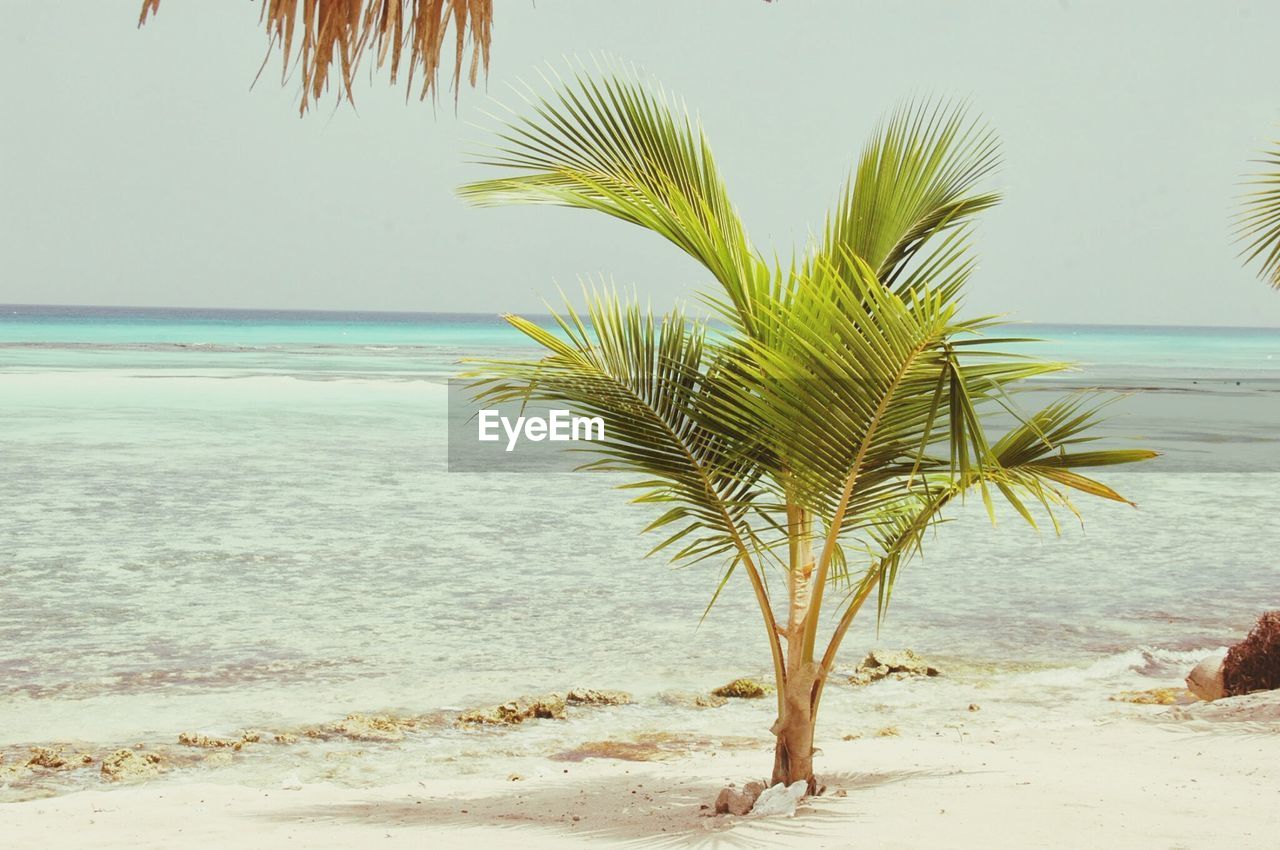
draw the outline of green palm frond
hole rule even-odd
[[[478,400],[487,403],[518,401],[565,402],[581,415],[602,417],[606,421],[605,438],[591,444],[597,458],[585,467],[631,473],[625,486],[638,491],[635,501],[675,504],[648,527],[671,534],[656,549],[682,544],[675,559],[715,557],[734,550],[747,533],[745,519],[759,474],[735,448],[713,431],[699,426],[699,408],[705,396],[703,381],[708,359],[705,327],[677,312],[660,319],[611,293],[589,292],[586,319],[571,308],[555,317],[559,333],[519,317],[507,316],[510,323],[549,353],[539,360],[474,360],[471,374]]]
[[[893,114],[873,141],[864,149],[856,169],[844,186],[833,214],[828,218],[819,255],[840,266],[856,256],[873,269],[877,277],[891,288],[936,280],[944,268],[962,276],[967,275],[963,233],[974,215],[998,203],[998,193],[977,191],[978,184],[999,165],[998,145],[993,132],[967,117],[962,107],[927,102],[908,106]],[[943,243],[934,256],[920,259],[936,268],[923,275],[910,275],[911,261],[941,235]],[[960,238],[948,238],[958,228]]]
[[[1266,170],[1254,175],[1251,184],[1253,190],[1245,198],[1244,209],[1238,218],[1238,240],[1246,244],[1243,253],[1247,263],[1256,261],[1260,263],[1259,275],[1274,288],[1280,289],[1280,141],[1259,160]]]
[[[729,403],[732,415],[748,414],[779,465],[774,474],[790,471],[793,498],[825,515],[835,512],[847,482],[866,469],[893,459],[909,464],[935,399],[941,351],[949,330],[950,306],[930,297],[905,300],[881,285],[864,264],[855,265],[846,279],[833,266],[824,264],[802,279],[789,298],[759,302],[757,312],[758,335],[744,340],[733,352],[740,381],[718,399]]]
[[[529,112],[512,114],[498,134],[500,141],[481,163],[513,172],[509,176],[467,184],[458,193],[473,204],[545,203],[598,211],[646,228],[666,238],[704,265],[724,288],[744,320],[748,320],[754,290],[769,285],[769,270],[755,252],[718,172],[700,124],[681,103],[655,83],[639,78],[634,71],[613,67],[594,78],[580,71],[567,81],[557,78],[554,94],[540,95],[528,87],[520,94]]]

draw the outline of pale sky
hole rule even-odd
[[[966,99],[1003,140],[1004,166],[994,182],[1007,198],[981,225],[981,265],[969,291],[969,308],[1033,321],[1280,326],[1280,298],[1240,266],[1229,225],[1249,162],[1280,130],[1280,79],[1276,73],[1280,3],[1153,0],[912,0],[905,2],[711,0],[497,0],[492,68],[486,91],[464,89],[456,116],[448,98],[434,109],[377,79],[357,91],[358,112],[326,103],[302,120],[296,115],[297,80],[281,86],[275,61],[255,88],[249,87],[265,52],[258,3],[167,0],[145,29],[135,28],[139,0],[8,0],[0,40],[0,302],[360,310],[475,311],[533,310],[584,274],[608,273],[662,308],[706,283],[697,266],[659,238],[596,214],[545,208],[470,210],[453,197],[455,185],[488,173],[464,161],[484,138],[482,108],[542,63],[600,50],[641,64],[700,111],[730,189],[757,245],[784,253],[813,232],[877,119],[907,98],[929,95]]]

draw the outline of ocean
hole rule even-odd
[[[720,577],[712,564],[677,570],[643,555],[654,542],[638,535],[647,520],[604,475],[452,474],[446,468],[446,383],[461,359],[530,351],[497,316],[0,306],[0,751],[15,755],[33,745],[174,747],[180,731],[229,736],[245,729],[296,730],[356,713],[446,717],[451,711],[571,687],[625,689],[635,704],[494,731],[430,723],[395,743],[318,740],[248,747],[229,759],[176,771],[229,782],[277,782],[285,776],[357,784],[462,772],[504,771],[605,739],[683,740],[682,746],[767,745],[772,701],[738,701],[717,710],[670,705],[668,690],[704,692],[737,676],[768,674],[768,656],[746,582],[732,582],[705,621],[699,621]],[[887,725],[941,728],[967,703],[998,704],[1012,723],[1048,723],[1066,711],[1108,718],[1119,691],[1177,684],[1196,659],[1241,637],[1261,611],[1280,607],[1280,572],[1274,526],[1280,500],[1280,330],[1019,325],[1015,333],[1039,338],[1032,352],[1081,364],[1045,389],[1100,387],[1123,393],[1109,435],[1166,453],[1147,468],[1100,474],[1140,507],[1079,499],[1084,521],[1036,533],[1006,510],[994,529],[978,503],[961,506],[902,574],[886,621],[866,617],[846,640],[841,669],[851,668],[872,646],[911,647],[944,670],[939,678],[828,688],[818,735],[864,734]],[[94,770],[29,777],[0,788],[0,800],[56,793],[97,781]]]

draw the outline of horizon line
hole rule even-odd
[[[504,314],[513,313],[530,317],[552,317],[552,313],[516,311],[456,311],[452,310],[356,309],[261,307],[223,307],[163,305],[0,302],[0,312],[12,308],[37,308],[160,311],[184,311],[210,313],[229,312],[252,313],[288,313],[339,316],[441,316],[501,318]],[[1270,331],[1280,332],[1280,324],[1271,326],[1251,325],[1155,323],[1145,324],[1125,322],[1067,322],[1008,318],[1006,325],[1029,325],[1055,327],[1149,328],[1161,329]]]

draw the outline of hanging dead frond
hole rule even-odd
[[[454,74],[452,84],[456,99],[466,65],[466,80],[474,87],[482,70],[487,74],[492,30],[493,0],[263,0],[261,18],[269,38],[268,54],[279,48],[282,58],[282,81],[287,81],[294,67],[301,68],[302,92],[300,114],[327,92],[332,73],[340,79],[339,95],[354,103],[353,82],[362,59],[369,50],[376,56],[376,68],[389,67],[389,79],[394,85],[403,70],[402,57],[407,50],[406,86],[412,92],[415,76],[420,76],[419,93],[421,100],[436,92],[443,57],[452,55]],[[143,0],[139,26],[159,10],[160,0]],[[453,38],[446,40],[452,26]]]

